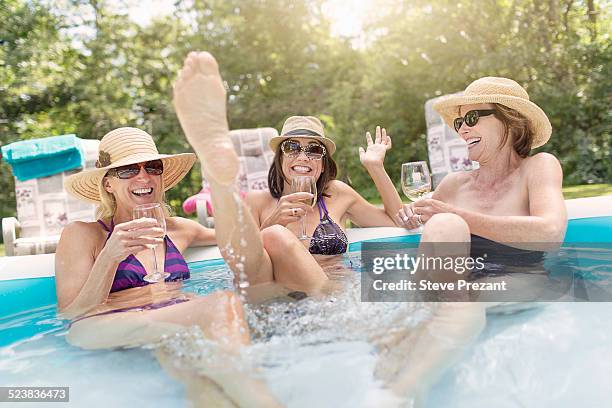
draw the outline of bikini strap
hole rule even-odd
[[[321,196],[322,197],[318,198],[317,203],[318,211],[319,209],[320,220],[324,220],[324,217],[329,214],[325,204],[323,197]]]
[[[97,222],[101,224],[104,230],[108,232],[108,234],[106,239],[107,241],[110,237],[114,228],[114,219],[111,219],[110,230],[102,220],[97,220]]]
[[[105,231],[109,232],[113,231],[107,227],[105,223],[101,220],[97,220],[98,223],[101,224],[101,225]]]

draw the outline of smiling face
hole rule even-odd
[[[507,142],[501,147],[505,130],[503,124],[494,114],[480,117],[475,125],[471,127],[464,122],[458,130],[459,136],[468,144],[468,156],[470,160],[477,161],[483,163],[495,158],[499,152],[507,147]],[[494,109],[494,104],[474,104],[470,105],[464,105],[460,107],[459,113],[462,118],[468,112],[475,110],[487,110]]]
[[[114,196],[117,207],[117,213],[130,217],[132,209],[137,205],[158,202],[162,202],[163,190],[162,175],[153,175],[146,172],[144,167],[140,165],[140,170],[138,174],[131,178],[122,179],[118,177],[107,175],[103,181],[103,186],[106,191]]]
[[[286,185],[290,187],[291,178],[295,176],[309,176],[314,177],[317,181],[323,170],[323,159],[310,159],[303,150],[296,156],[291,156],[283,153],[282,162],[282,170]],[[303,138],[298,138],[288,139],[298,143],[303,147],[307,145],[321,145],[315,138]]]

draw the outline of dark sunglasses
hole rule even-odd
[[[107,172],[107,176],[111,176],[116,177],[120,179],[129,179],[134,177],[140,173],[140,170],[143,166],[147,174],[152,175],[161,175],[163,172],[163,162],[160,160],[154,160],[142,163],[138,163],[122,166],[115,168],[111,169]]]
[[[477,124],[480,117],[488,116],[494,114],[495,114],[496,110],[471,110],[464,115],[464,117],[459,117],[454,120],[454,129],[458,132],[464,122],[467,126],[472,127]]]
[[[285,140],[281,145],[281,149],[284,154],[289,157],[297,157],[302,150],[309,159],[320,160],[326,154],[326,150],[324,146],[319,144],[309,144],[305,146],[301,146],[299,142],[292,140]]]

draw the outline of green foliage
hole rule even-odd
[[[424,103],[429,98],[463,89],[470,81],[485,75],[508,76],[526,86],[533,100],[546,110],[555,129],[550,142],[541,149],[555,154],[563,163],[566,184],[609,182],[612,178],[611,141],[612,72],[611,21],[609,0],[594,1],[594,10],[587,10],[590,2],[518,0],[411,1],[391,0],[377,2],[364,29],[361,47],[353,47],[352,39],[330,36],[330,23],[322,9],[323,0],[211,0],[177,1],[174,12],[141,28],[118,10],[117,2],[98,0],[72,0],[59,3],[4,0],[0,14],[0,143],[72,132],[84,138],[99,138],[115,126],[138,126],[152,133],[162,153],[189,151],[171,104],[171,86],[186,54],[193,50],[208,50],[217,57],[227,86],[230,128],[271,126],[279,128],[286,117],[297,114],[319,115],[339,147],[335,157],[343,180],[348,181],[368,199],[378,195],[358,160],[357,147],[365,144],[364,131],[373,132],[376,125],[386,126],[395,144],[385,163],[393,180],[399,180],[400,163],[426,157]],[[167,197],[179,215],[181,201],[199,191],[200,171],[198,166]],[[1,217],[15,215],[13,179],[7,164],[0,164],[0,187],[5,193],[0,200]]]

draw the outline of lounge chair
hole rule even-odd
[[[25,153],[31,157],[18,163],[12,163],[15,180],[15,188],[17,217],[2,218],[2,230],[6,256],[27,255],[54,253],[63,227],[68,223],[76,220],[91,221],[95,216],[95,205],[85,203],[67,194],[63,187],[64,177],[80,170],[83,166],[94,167],[97,155],[99,141],[80,139],[74,143],[81,144],[77,152],[70,152],[65,140],[77,140],[72,134],[72,139],[64,136],[32,140],[11,144],[20,148],[10,152],[10,145],[2,147],[5,160],[10,163],[11,157],[7,157],[6,153],[15,153],[13,157],[19,162],[18,156],[24,156],[24,146],[32,150]],[[52,144],[54,140],[60,140],[60,147]],[[49,175],[58,169],[60,171]]]
[[[267,175],[275,154],[268,145],[270,138],[279,135],[275,128],[256,128],[254,129],[241,129],[229,131],[240,161],[240,168],[236,182],[237,190],[243,198],[249,191],[258,190],[268,190]],[[210,196],[210,188],[208,182],[203,179],[201,192],[187,199],[183,204],[183,209],[187,215],[197,211],[199,223],[209,227],[214,227],[213,211]]]

